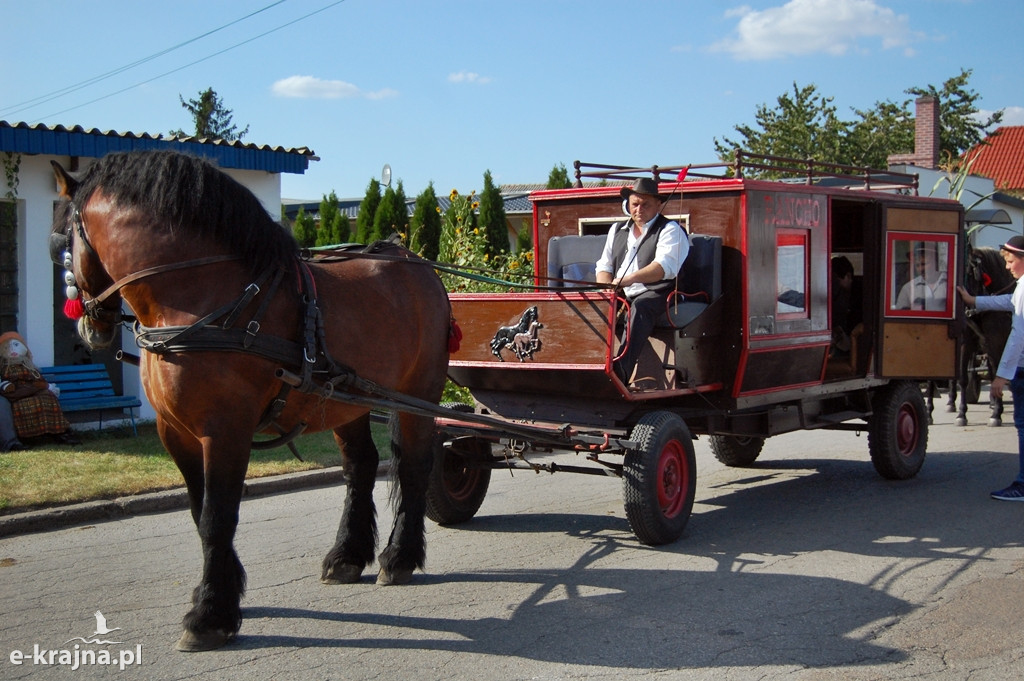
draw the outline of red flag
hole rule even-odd
[[[677,182],[683,182],[688,172],[689,166],[685,166],[687,167],[682,168],[677,177]]]

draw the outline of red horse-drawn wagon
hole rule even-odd
[[[449,295],[464,336],[459,351],[450,357],[449,378],[470,390],[476,404],[460,406],[466,416],[438,418],[443,438],[428,495],[428,516],[444,524],[472,518],[484,498],[492,468],[511,468],[592,473],[622,477],[627,518],[640,541],[656,545],[678,539],[692,510],[696,473],[693,437],[706,435],[717,458],[727,465],[752,464],[768,437],[802,429],[867,430],[871,460],[882,477],[902,480],[916,475],[925,458],[929,422],[918,382],[954,378],[962,312],[953,290],[961,260],[963,212],[958,202],[918,196],[915,176],[768,158],[753,167],[742,154],[735,165],[634,168],[576,163],[577,187],[532,193],[537,289],[525,292]],[[669,197],[661,211],[688,230],[691,248],[663,318],[643,350],[631,385],[619,381],[611,366],[624,341],[616,330],[617,297],[612,289],[588,287],[609,226],[623,219],[619,185],[650,176]],[[833,321],[832,259],[843,256],[854,268],[845,333]],[[936,285],[927,305],[906,295],[925,271]],[[751,170],[783,179],[748,179]],[[569,464],[550,453],[569,453]]]

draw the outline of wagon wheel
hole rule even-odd
[[[490,468],[475,467],[472,462],[490,460],[491,446],[488,441],[478,438],[463,438],[459,439],[459,454],[444,446],[444,433],[439,433],[436,440],[433,465],[426,490],[426,516],[440,525],[458,524],[470,520],[479,509],[486,495],[491,475]],[[441,406],[471,413],[472,408],[462,404],[442,404]]]
[[[623,492],[626,516],[632,530],[640,542],[651,546],[673,542],[680,537],[690,516],[694,501],[696,482],[696,460],[691,434],[683,420],[671,412],[659,411],[644,414],[632,430],[631,439],[637,443],[637,449],[626,451],[623,467]]]
[[[734,467],[742,467],[751,465],[758,457],[761,452],[766,438],[753,436],[713,435],[709,437],[712,452],[718,461],[727,466]]]
[[[926,453],[928,433],[928,416],[923,397],[916,383],[908,381],[899,381],[891,384],[876,394],[872,401],[873,413],[869,421],[868,443],[872,461],[877,472],[884,478],[904,480],[914,477],[923,465]]]

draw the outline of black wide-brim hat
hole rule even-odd
[[[1024,236],[1017,235],[1010,238],[1006,243],[1002,245],[1001,249],[1014,254],[1014,255],[1024,257]]]
[[[624,199],[628,199],[631,194],[642,194],[656,197],[663,202],[667,200],[668,196],[660,193],[657,182],[650,178],[640,178],[635,181],[631,187],[623,187],[620,191],[620,196]]]

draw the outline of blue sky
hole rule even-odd
[[[250,126],[244,142],[310,148],[321,158],[303,175],[283,175],[282,196],[316,200],[333,189],[340,197],[358,197],[387,162],[411,198],[432,182],[438,192],[480,190],[487,169],[498,184],[545,182],[553,165],[575,161],[638,165],[714,162],[714,139],[738,138],[733,126],[753,123],[756,109],[798,86],[815,85],[821,95],[832,97],[842,117],[885,100],[903,102],[906,88],[937,86],[968,68],[983,111],[1005,109],[1004,124],[1024,125],[1024,3],[1019,0],[685,0],[515,0],[231,0],[89,0],[0,0],[5,29],[0,51],[0,120],[158,134],[192,126],[179,101],[212,86],[241,127]]]

